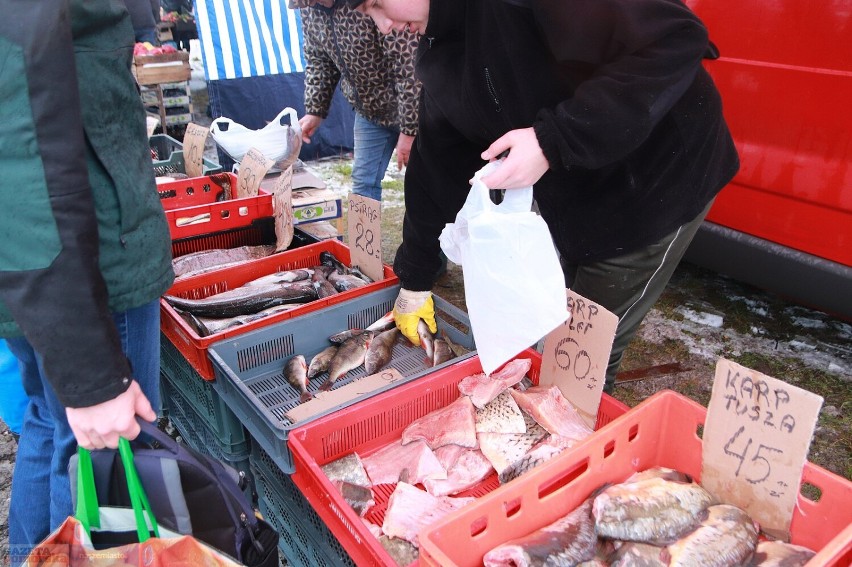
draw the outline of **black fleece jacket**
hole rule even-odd
[[[534,186],[535,197],[560,253],[571,262],[582,263],[614,257],[647,246],[696,216],[734,175],[740,163],[722,114],[721,99],[701,60],[708,51],[708,33],[700,19],[678,0],[432,0],[426,32],[420,43],[416,71],[422,85],[419,132],[405,176],[406,212],[402,242],[393,265],[405,289],[430,290],[439,265],[439,233],[464,204],[473,173],[485,164],[478,156],[495,140],[512,129],[532,127],[551,168]]]

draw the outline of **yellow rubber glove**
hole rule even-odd
[[[396,326],[409,341],[416,346],[420,346],[420,339],[417,332],[417,325],[422,318],[434,335],[437,331],[433,299],[430,291],[417,292],[401,289],[394,306],[393,313]]]

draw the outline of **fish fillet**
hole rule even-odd
[[[393,443],[362,459],[366,472],[373,484],[394,484],[398,482],[403,471],[407,469],[408,481],[412,484],[422,483],[427,478],[447,479],[447,472],[428,445],[422,439],[405,445]]]
[[[486,553],[483,559],[485,567],[527,567],[549,565],[574,565],[594,558],[597,547],[597,539],[591,515],[591,499],[588,499],[573,511],[553,523],[520,538],[514,539],[497,547]]]
[[[512,390],[510,392],[519,407],[534,418],[542,427],[552,434],[579,440],[583,439],[591,435],[592,431],[580,416],[574,407],[563,395],[556,385],[547,387],[541,386],[530,388],[523,392]]]
[[[752,560],[751,565],[755,567],[794,567],[803,566],[816,554],[812,550],[802,546],[786,543],[779,541],[763,541],[758,544]]]
[[[447,469],[447,479],[426,479],[423,484],[427,491],[434,496],[444,496],[458,493],[473,487],[491,474],[493,468],[489,460],[478,449],[463,449],[463,453],[456,458],[452,466]]]
[[[382,531],[386,536],[401,538],[419,547],[417,536],[421,530],[467,504],[475,500],[475,498],[436,497],[407,483],[400,482],[390,497],[382,526]]]
[[[568,438],[556,435],[549,435],[533,447],[520,459],[504,470],[499,475],[499,480],[501,484],[506,483],[554,457],[569,448],[575,445],[578,441],[573,438]]]
[[[548,435],[547,431],[540,426],[532,419],[526,416],[527,432],[506,434],[496,433],[483,433],[477,434],[480,449],[499,475],[524,457],[530,450],[534,446]]]
[[[402,433],[402,443],[406,444],[417,439],[423,439],[433,450],[443,445],[454,444],[474,449],[477,445],[475,425],[475,408],[468,397],[462,396],[452,403],[412,422]]]
[[[531,367],[531,360],[520,358],[509,362],[500,370],[488,376],[482,373],[469,376],[463,379],[459,384],[459,391],[464,395],[470,397],[472,402],[476,407],[481,409],[508,388],[522,380]]]
[[[483,408],[476,410],[476,433],[488,432],[493,433],[524,433],[526,429],[523,414],[512,396],[505,390]]]

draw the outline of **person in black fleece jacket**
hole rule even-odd
[[[715,52],[701,20],[679,0],[347,0],[372,18],[383,33],[402,28],[421,34],[415,71],[422,84],[419,130],[405,178],[406,217],[394,267],[403,287],[395,309],[400,329],[416,343],[410,330],[420,317],[432,323],[431,290],[440,266],[438,236],[446,223],[452,222],[465,200],[473,173],[508,149],[508,155],[498,169],[482,180],[491,188],[515,189],[530,186],[559,253],[569,288],[614,312],[620,318],[606,376],[607,391],[611,391],[625,348],[662,291],[717,194],[739,169],[738,157],[722,113],[721,97],[701,61]]]

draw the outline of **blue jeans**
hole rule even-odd
[[[400,130],[380,126],[368,120],[357,112],[354,124],[354,159],[352,169],[353,193],[381,201],[381,182],[384,177],[390,160],[399,138]]]
[[[66,418],[65,410],[58,400],[43,373],[42,359],[24,337],[8,339],[10,350],[18,358],[23,383],[30,400],[24,417],[13,476],[9,518],[10,556],[14,565],[22,561],[29,548],[39,543],[73,513],[68,468],[69,459],[78,447]],[[156,411],[160,409],[159,382],[160,353],[159,348],[159,303],[155,300],[143,306],[113,314],[124,351],[132,365],[134,377]]]

